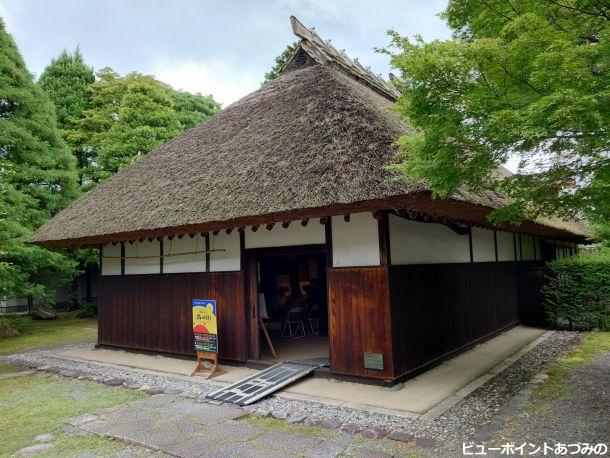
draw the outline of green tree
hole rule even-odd
[[[83,185],[83,176],[86,170],[90,167],[92,162],[91,151],[87,146],[74,141],[69,135],[69,131],[73,128],[72,122],[81,116],[84,110],[90,108],[90,104],[87,89],[95,80],[93,68],[86,65],[78,47],[73,53],[69,53],[65,50],[47,66],[41,75],[38,82],[49,96],[55,107],[58,125],[73,154],[76,158],[80,184]]]
[[[264,80],[262,84],[265,84],[275,79],[281,75],[281,71],[299,45],[298,41],[288,45],[282,52],[282,53],[275,58],[275,62],[273,66],[269,72],[265,73]]]
[[[220,104],[214,100],[212,96],[204,96],[199,93],[195,94],[183,91],[173,90],[169,92],[169,96],[183,131],[193,127],[209,117],[221,108]]]
[[[66,205],[76,196],[78,190],[74,161],[57,128],[54,107],[45,92],[33,81],[13,40],[5,31],[4,24],[0,19],[0,163],[0,254],[1,296],[30,295],[42,299],[49,299],[53,288],[69,282],[75,273],[75,264],[63,254],[25,243],[28,235]]]
[[[74,121],[74,127],[68,134],[69,139],[88,148],[95,159],[93,164],[87,171],[85,185],[91,186],[99,181],[107,178],[140,156],[182,133],[181,125],[170,98],[170,87],[149,76],[134,72],[122,77],[108,67],[97,72],[98,80],[87,88],[92,108],[84,111],[82,117]]]
[[[491,220],[517,222],[542,215],[585,216],[597,223],[610,219],[610,9],[607,2],[592,0],[525,0],[517,2],[502,0],[451,0],[443,15],[454,32],[453,40],[425,42],[419,37],[412,41],[391,31],[392,45],[388,51],[392,65],[401,74],[398,84],[402,94],[397,103],[397,109],[414,128],[413,133],[399,139],[401,161],[397,168],[411,178],[426,180],[437,196],[448,197],[462,187],[475,191],[485,188],[501,190],[512,198],[511,203],[493,214]],[[516,155],[520,160],[520,173],[506,178],[496,173],[497,167]]]

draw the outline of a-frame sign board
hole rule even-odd
[[[218,360],[217,310],[216,300],[208,300],[192,299],[193,324],[194,346],[197,353],[197,365],[192,375],[203,372],[207,370],[204,365],[205,360],[211,362],[213,365],[207,377],[208,379],[227,372],[219,367]]]

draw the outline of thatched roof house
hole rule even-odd
[[[100,246],[99,343],[104,345],[193,355],[191,300],[206,298],[217,300],[220,357],[240,361],[258,359],[265,348],[259,342],[260,317],[280,320],[289,315],[295,320],[283,323],[285,335],[319,334],[325,354],[311,354],[312,347],[302,349],[307,357],[329,356],[331,373],[393,381],[520,322],[540,323],[539,289],[545,259],[573,254],[588,232],[581,223],[556,220],[526,221],[518,227],[493,228],[486,217],[507,200],[496,192],[461,192],[446,200],[433,200],[426,185],[398,179],[388,167],[395,159],[395,140],[409,129],[392,109],[397,91],[292,18],[294,33],[302,40],[280,77],[135,162],[75,201],[32,235],[31,242],[50,247]],[[297,343],[272,334],[271,339],[279,346]]]
[[[409,129],[391,108],[397,94],[374,75],[339,53],[293,19],[295,30],[303,42],[280,77],[226,108],[182,135],[142,157],[74,202],[37,231],[29,240],[40,245],[63,246],[101,243],[183,232],[197,232],[352,212],[356,209],[371,210],[405,208],[448,219],[488,226],[486,214],[505,203],[505,198],[493,192],[455,194],[452,200],[431,202],[426,185],[399,180],[385,167],[394,161],[394,141]],[[522,230],[534,234],[579,240],[588,234],[582,225],[555,220],[546,220],[536,223],[525,223]]]

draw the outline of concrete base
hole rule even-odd
[[[427,412],[497,366],[545,333],[544,329],[517,326],[471,349],[396,387],[388,388],[351,382],[342,382],[330,379],[307,378],[290,386],[276,396],[315,401],[348,407],[401,415],[416,417]],[[93,363],[187,376],[191,374],[195,366],[194,362],[170,357],[138,354],[123,351],[91,348],[61,352],[60,357]],[[223,365],[227,373],[215,378],[212,383],[231,383],[256,372],[256,370],[240,366]],[[197,376],[190,379],[204,383],[211,382]]]

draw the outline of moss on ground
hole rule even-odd
[[[559,399],[569,395],[574,388],[569,382],[570,374],[581,366],[591,361],[600,353],[610,351],[610,332],[588,332],[579,346],[575,348],[563,359],[555,363],[547,373],[549,377],[547,381],[536,389],[532,396],[532,400],[538,404],[538,408],[543,409],[546,401]]]
[[[331,435],[330,431],[317,426],[305,427],[303,424],[291,423],[287,421],[276,419],[272,417],[261,417],[250,414],[240,419],[239,421],[249,424],[263,427],[269,429],[280,430],[291,433],[311,436],[326,439],[330,437]]]
[[[6,456],[24,447],[35,444],[34,438],[40,434],[52,434],[57,437],[51,442],[56,446],[48,456],[68,456],[85,452],[103,456],[122,449],[124,445],[105,438],[91,435],[76,437],[69,436],[61,431],[67,421],[82,414],[145,397],[144,393],[119,387],[110,387],[89,381],[70,379],[58,376],[44,376],[39,374],[3,380],[0,384],[0,456]]]
[[[57,319],[40,321],[21,316],[15,317],[3,317],[2,320],[8,320],[19,332],[18,336],[0,339],[0,354],[9,354],[34,349],[60,346],[69,344],[95,342],[97,341],[97,319],[85,319],[77,318],[75,312],[59,313]]]
[[[338,440],[343,444],[345,441],[345,434],[337,430],[329,430],[316,426],[311,426],[307,427],[302,424],[297,424],[271,417],[261,417],[251,414],[239,419],[239,421],[249,424],[263,427],[268,429],[279,430],[290,433],[304,435],[331,441]],[[412,443],[404,443],[392,441],[388,439],[374,440],[369,440],[359,435],[355,435],[349,438],[349,444],[352,446],[364,447],[373,457],[376,452],[404,457],[417,457],[428,456],[415,450],[416,446]],[[342,453],[337,457],[347,457],[353,455]],[[343,434],[343,438],[339,437]]]
[[[0,361],[0,376],[9,374],[13,373],[22,372],[26,370],[26,369],[21,366],[9,363],[2,361]]]

